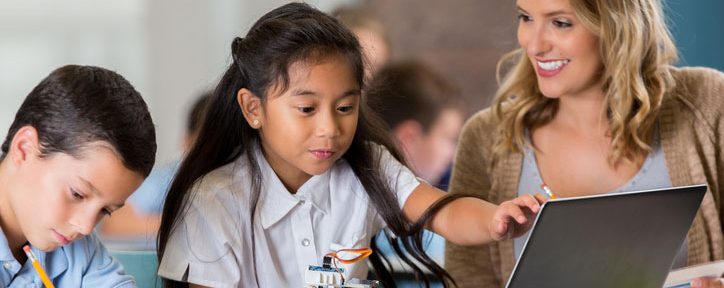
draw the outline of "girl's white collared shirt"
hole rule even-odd
[[[166,278],[212,287],[256,287],[255,273],[260,287],[304,287],[304,274],[309,265],[321,265],[322,259],[326,253],[343,248],[358,248],[369,247],[371,239],[385,224],[371,204],[363,187],[346,161],[340,160],[326,173],[311,178],[294,194],[289,193],[261,154],[255,152],[262,176],[260,197],[255,213],[253,225],[250,218],[251,178],[244,154],[235,161],[208,174],[193,188],[189,207],[167,243],[165,253],[159,267],[159,275]],[[388,151],[379,146],[383,173],[396,193],[399,207],[403,206],[407,198],[420,183],[409,169],[393,158]],[[368,271],[366,260],[354,264],[344,265],[346,278],[365,278]]]

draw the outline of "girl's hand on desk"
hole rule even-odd
[[[548,199],[541,194],[534,195],[524,195],[508,201],[502,202],[495,212],[491,222],[489,231],[492,239],[498,241],[514,238],[525,234],[532,226],[535,217],[540,209],[540,205]]]
[[[692,288],[717,288],[724,287],[724,278],[699,278],[692,280],[690,284]]]

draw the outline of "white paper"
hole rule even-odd
[[[691,287],[689,284],[691,280],[702,277],[710,277],[719,278],[723,276],[724,270],[724,260],[719,260],[721,261],[712,262],[699,265],[691,266],[671,271],[666,280],[664,286],[666,288],[680,288]]]

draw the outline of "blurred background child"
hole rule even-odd
[[[461,98],[457,87],[439,73],[423,63],[416,61],[405,61],[391,64],[382,68],[369,84],[366,93],[371,106],[381,116],[400,145],[408,163],[417,176],[444,190],[447,185],[443,178],[451,165],[457,142],[458,136],[464,121]]]

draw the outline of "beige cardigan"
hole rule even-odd
[[[677,85],[665,95],[658,120],[661,142],[672,185],[677,186],[706,183],[710,186],[688,235],[688,265],[722,259],[724,255],[724,238],[722,234],[722,225],[724,185],[724,74],[715,70],[704,68],[671,68]],[[516,197],[522,163],[522,153],[512,153],[493,161],[492,146],[498,136],[494,132],[497,124],[489,109],[485,109],[468,120],[463,130],[455,159],[449,192],[475,194],[495,204]],[[515,264],[512,239],[483,246],[469,247],[458,246],[448,242],[446,246],[445,267],[461,287],[504,287]]]

